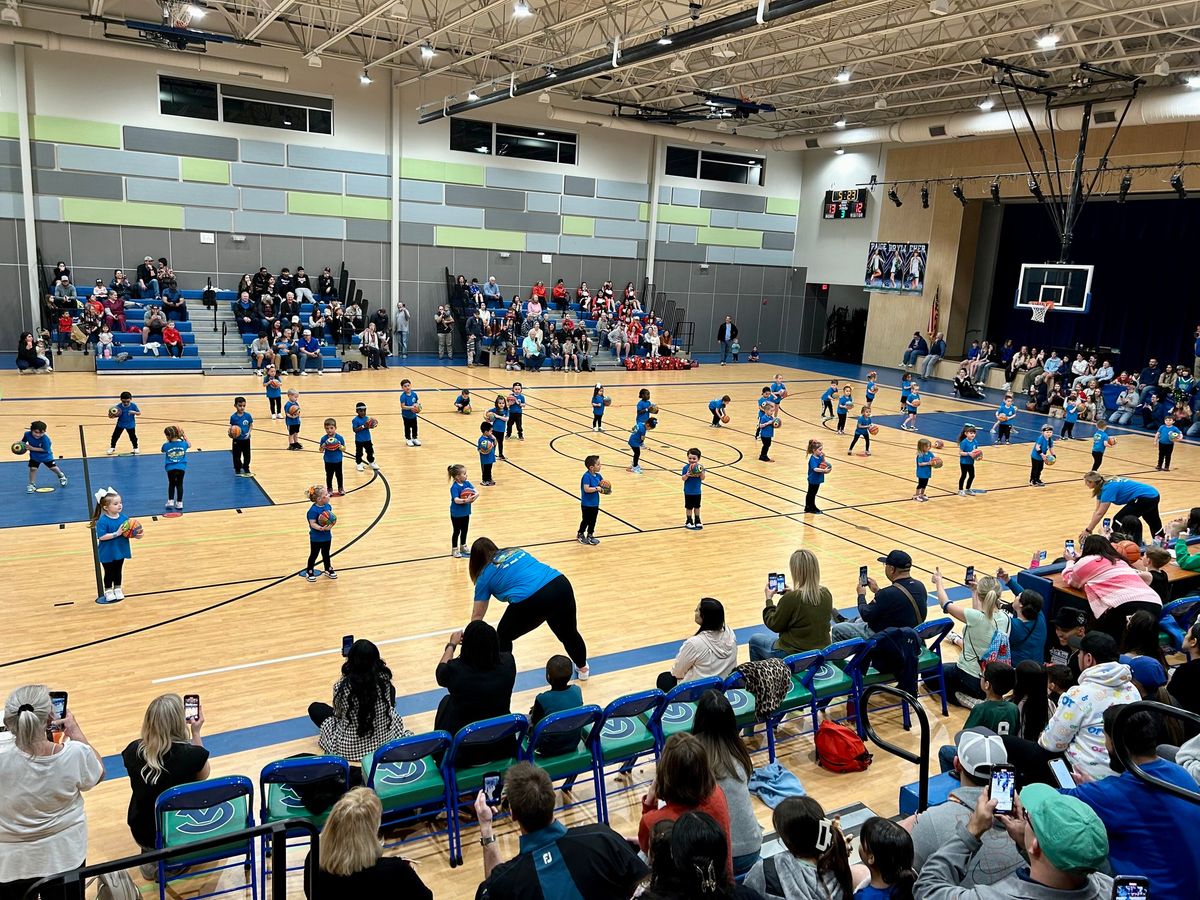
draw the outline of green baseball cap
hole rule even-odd
[[[1064,795],[1045,784],[1030,784],[1020,792],[1020,801],[1028,816],[1039,844],[1048,861],[1059,871],[1076,874],[1085,874],[1097,871],[1103,867],[1109,856],[1109,843],[1104,825],[1093,809],[1074,797]]]

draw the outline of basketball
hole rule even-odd
[[[463,414],[468,414],[471,412],[471,408],[470,404],[466,404],[460,408],[459,412]]]
[[[983,458],[983,449],[975,449],[968,454],[974,460],[979,460]]]
[[[130,518],[123,523],[120,529],[119,533],[122,537],[134,539],[138,539],[142,537],[144,532],[142,525],[136,519]]]
[[[1008,415],[1001,413],[997,415],[998,422],[1003,423],[1008,421]]]
[[[702,475],[706,471],[700,463],[690,464],[688,472],[689,477]]]
[[[788,391],[785,389],[778,394],[780,402],[788,396]]]
[[[1109,437],[1106,441],[1107,447],[1114,447],[1117,443],[1117,439],[1114,437]]]
[[[944,461],[939,457],[934,457],[931,462],[932,467],[936,469],[943,467]]]
[[[273,388],[281,388],[281,382],[277,379],[273,378],[268,381],[268,387]]]
[[[724,424],[728,424],[730,421],[730,416],[727,414],[723,414],[719,420]]]
[[[916,408],[920,406],[921,402],[921,398],[918,396],[910,397],[909,406]]]
[[[655,404],[651,403],[649,407],[649,412],[652,414],[657,414],[659,411],[659,407]]]
[[[517,398],[515,394],[508,394],[507,401],[510,406],[517,404]]]
[[[599,483],[598,488],[599,486],[600,493],[606,495],[611,494],[612,490],[612,485],[608,480],[602,479]]]
[[[494,422],[496,417],[493,411],[489,410],[484,415],[485,420],[489,422]]]
[[[475,490],[468,488],[460,492],[459,497],[462,500],[468,503],[474,501],[478,495]]]
[[[12,452],[17,455],[22,455],[26,453],[28,449],[26,444],[20,441],[12,443],[11,448]]]
[[[782,426],[782,422],[780,418],[775,418],[773,421],[773,427],[778,428]]]
[[[878,434],[879,430],[879,426],[873,424],[868,427],[868,432],[872,435]]]
[[[1056,456],[1052,454],[1045,456],[1044,462],[1046,466],[1053,466],[1056,462]]]
[[[1177,442],[1183,440],[1183,434],[1177,430],[1170,433],[1170,440],[1173,442]]]
[[[607,396],[603,397],[603,405],[606,407],[611,406],[612,402],[612,398]]]
[[[374,429],[379,427],[379,423],[377,419],[373,417],[368,418],[366,425],[368,429]]]
[[[296,418],[300,418],[300,408],[298,404],[294,404],[293,407],[292,417]]]
[[[324,445],[324,450],[329,451],[336,451],[343,448],[341,443],[335,439],[328,439]]]
[[[480,455],[485,455],[491,452],[496,447],[496,442],[491,439],[484,439],[479,448]]]
[[[322,511],[318,516],[316,520],[318,524],[324,527],[331,527],[335,525],[337,521],[337,517],[335,513],[331,511]]]
[[[1141,547],[1132,541],[1119,541],[1113,548],[1119,556],[1129,563],[1133,563],[1138,562],[1141,558]]]
[[[115,418],[119,417],[120,413],[119,407],[113,406],[108,411],[108,416],[111,418]]]
[[[933,445],[934,449],[943,449],[945,445],[943,441],[939,440],[934,440]]]
[[[822,474],[826,474],[830,472],[832,468],[831,464],[827,462],[823,462],[816,467],[815,471]]]
[[[412,405],[411,411],[415,413],[419,413],[422,411],[422,407],[419,402]]]
[[[240,427],[236,425],[231,425],[228,430],[229,437],[236,440],[240,437],[242,432]]]

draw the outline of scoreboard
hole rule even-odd
[[[867,189],[826,190],[823,211],[823,219],[861,219],[866,217],[868,194]]]

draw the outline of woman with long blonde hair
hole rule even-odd
[[[773,589],[769,584],[764,588],[765,606],[762,613],[763,621],[767,628],[779,635],[778,640],[770,635],[752,635],[749,642],[750,657],[753,662],[773,657],[780,659],[803,651],[824,648],[831,643],[831,622],[833,611],[832,593],[820,583],[820,566],[816,555],[808,549],[798,549],[790,557],[791,588],[787,587],[786,582]],[[780,594],[779,598],[777,606],[774,598]]]
[[[934,572],[933,579],[939,603],[946,614],[964,624],[961,640],[962,651],[956,665],[944,667],[944,675],[949,701],[961,706],[972,707],[985,696],[980,683],[983,666],[997,632],[1003,636],[1003,646],[1007,649],[1011,625],[1011,617],[1001,608],[1000,601],[1004,593],[1004,585],[994,576],[981,576],[967,584],[971,592],[971,603],[950,601],[945,590],[945,580],[938,567]]]
[[[206,779],[210,772],[208,750],[203,747],[200,733],[204,723],[203,708],[197,707],[197,715],[191,719],[186,718],[183,701],[179,695],[171,693],[161,695],[150,702],[144,714],[140,737],[128,745],[121,754],[129,777],[131,792],[127,821],[134,838],[142,849],[151,849],[155,847],[156,826],[154,812],[157,798],[167,790],[179,785]]]
[[[382,810],[381,801],[373,791],[360,787],[349,791],[334,804],[321,834],[319,860],[315,862],[310,854],[305,861],[304,888],[306,897],[311,895],[314,880],[318,884],[318,897],[404,897],[413,900],[432,900],[433,894],[422,882],[407,860],[399,857],[384,857],[382,844],[379,838]]]

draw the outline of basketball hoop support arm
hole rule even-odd
[[[1063,218],[1063,228],[1060,238],[1060,251],[1058,263],[1067,264],[1073,238],[1073,228],[1083,201],[1083,168],[1092,114],[1093,101],[1089,100],[1084,103],[1076,155],[1073,168],[1071,187]]]

